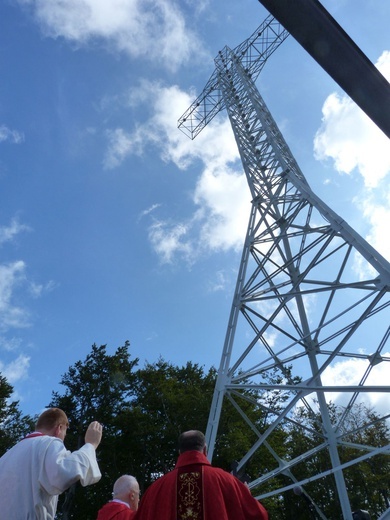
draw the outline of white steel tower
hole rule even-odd
[[[374,393],[390,396],[390,385],[377,385],[375,374],[386,362],[390,374],[390,357],[385,355],[390,333],[390,264],[312,191],[254,83],[267,59],[289,34],[270,15],[253,35],[233,50],[226,47],[215,57],[215,69],[202,93],[179,120],[179,128],[193,139],[221,109],[226,108],[238,147],[251,195],[251,211],[206,434],[211,459],[218,436],[218,427],[224,400],[228,401],[242,417],[243,426],[251,431],[253,443],[238,462],[237,471],[243,470],[259,449],[266,450],[273,464],[253,478],[249,485],[259,499],[293,490],[310,489],[310,485],[332,475],[344,520],[352,519],[345,473],[352,466],[368,458],[390,453],[389,446],[356,443],[356,434],[361,426],[351,423],[350,414],[366,393]],[[274,449],[273,437],[284,427],[298,426],[297,409],[303,409],[309,417],[318,418],[318,428],[306,428],[312,443],[310,450],[288,459]],[[351,381],[347,378],[331,384],[330,374],[340,360],[355,361],[361,372],[358,380]],[[328,462],[327,470],[317,470],[310,462],[321,452]],[[342,413],[333,414],[329,402],[342,395]],[[259,410],[259,419],[247,416],[245,404],[249,401]],[[318,518],[328,517],[314,504]],[[390,416],[382,414],[379,420],[386,421]],[[363,428],[370,428],[368,417]]]

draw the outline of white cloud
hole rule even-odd
[[[212,170],[206,167],[198,181],[194,196],[194,202],[205,210],[206,214],[200,235],[201,241],[214,251],[231,249],[242,250],[243,242],[248,221],[250,208],[250,193],[245,176],[232,170],[227,166],[222,165]]]
[[[212,278],[208,283],[208,288],[210,292],[216,292],[225,290],[226,286],[230,286],[231,280],[230,282],[230,277],[228,277],[225,271],[221,270],[214,273]]]
[[[359,172],[363,178],[366,187],[375,189],[390,171],[390,141],[384,134],[349,97],[332,93],[326,100],[323,106],[323,117],[322,124],[315,137],[314,148],[316,158],[320,160],[333,159],[336,170],[340,173],[350,174],[355,170]],[[377,66],[385,77],[390,78],[390,51],[385,51],[378,60]]]
[[[5,376],[8,382],[13,385],[18,381],[26,378],[30,364],[30,357],[23,354],[19,354],[18,358],[7,364],[0,361],[0,373]]]
[[[122,128],[116,128],[118,129],[106,131],[109,145],[104,161],[104,167],[108,169],[112,169],[117,167],[124,161],[126,157],[133,153],[138,154],[142,152],[143,143],[142,136],[137,134],[137,132],[130,134],[126,133]]]
[[[372,246],[386,258],[390,258],[390,236],[387,229],[390,215],[389,207],[390,191],[387,180],[390,172],[390,141],[384,134],[363,112],[349,97],[333,93],[326,100],[323,107],[323,117],[322,124],[316,134],[314,142],[314,150],[316,158],[320,160],[332,159],[336,170],[341,174],[353,174],[360,175],[364,183],[364,189],[353,201],[359,208],[369,228],[365,238]],[[385,50],[380,57],[376,65],[386,78],[390,80],[390,52]],[[354,267],[361,277],[367,276],[370,266],[357,254]]]
[[[29,291],[31,295],[35,298],[39,298],[40,297],[45,293],[50,292],[56,288],[57,284],[52,281],[48,282],[44,284],[40,284],[35,282],[30,282],[29,287]]]
[[[323,121],[321,127],[315,136],[314,147],[316,158],[321,160],[329,158],[333,159],[336,170],[340,173],[351,174],[356,168],[362,176],[366,187],[375,188],[390,171],[390,141],[383,133],[349,98],[333,93],[326,100],[323,107]]]
[[[141,212],[141,213],[138,218],[138,221],[142,219],[144,217],[151,214],[152,213],[158,208],[160,207],[160,204],[153,204],[152,206],[148,208]]]
[[[13,238],[21,232],[29,229],[29,227],[23,224],[20,224],[17,219],[13,219],[10,224],[11,225],[5,226],[0,226],[0,246],[5,243],[13,240]]]
[[[184,170],[195,164],[199,164],[199,170],[203,169],[195,188],[192,198],[195,205],[194,212],[184,221],[175,223],[160,220],[154,211],[154,222],[149,231],[149,237],[153,246],[164,262],[172,262],[176,253],[190,261],[198,254],[210,250],[241,249],[248,221],[250,208],[250,195],[246,179],[242,172],[237,148],[228,118],[214,118],[212,125],[208,126],[192,141],[177,129],[177,120],[189,106],[196,94],[183,92],[176,86],[164,87],[159,84],[143,81],[139,89],[132,90],[127,99],[128,106],[132,107],[136,101],[141,102],[150,107],[151,115],[146,122],[137,125],[132,133],[119,128],[109,132],[109,148],[106,155],[105,164],[111,167],[118,166],[129,155],[134,153],[140,155],[154,147],[165,162],[172,162],[179,168]]]
[[[27,308],[18,304],[21,299],[21,291],[24,291],[24,296],[27,295],[37,298],[41,297],[44,293],[52,291],[56,286],[55,282],[51,281],[42,284],[27,280],[26,271],[26,263],[22,260],[18,260],[8,263],[0,264],[0,331],[7,331],[11,329],[30,327],[30,313]],[[12,241],[19,233],[30,229],[28,226],[20,223],[17,218],[13,218],[9,225],[0,226],[0,246]],[[0,337],[0,346],[6,350],[12,350],[16,348],[18,339],[9,340],[4,337]]]
[[[0,142],[7,141],[8,141],[14,144],[19,144],[23,142],[24,140],[24,134],[16,130],[12,130],[8,128],[8,127],[4,125],[0,125]]]
[[[366,191],[358,198],[357,196],[354,201],[359,208],[363,217],[369,228],[365,238],[371,246],[386,259],[390,259],[390,236],[388,230],[388,223],[390,220],[390,186],[382,184],[379,189]],[[360,254],[355,253],[354,268],[360,279],[377,276],[377,272],[371,265],[366,262]]]
[[[0,329],[7,330],[11,328],[19,328],[29,326],[28,312],[23,308],[13,304],[13,295],[16,288],[19,284],[25,281],[25,265],[23,261],[16,261],[12,263],[0,265]]]
[[[352,358],[347,360],[338,362],[327,368],[323,375],[322,381],[323,385],[348,386],[358,385],[368,366],[368,361],[363,359]],[[389,397],[388,393],[368,393],[360,392],[358,402],[364,402],[369,406],[374,407],[376,411],[381,414],[385,414],[389,413]],[[374,366],[364,385],[373,386],[388,386],[389,368],[388,362],[384,361]],[[352,394],[340,393],[332,393],[327,396],[335,403],[342,406],[346,405]],[[390,357],[390,352],[383,353],[383,357]]]
[[[174,70],[195,55],[204,53],[201,44],[193,31],[186,25],[184,16],[180,9],[180,3],[167,0],[86,0],[19,0],[19,4],[31,7],[45,34],[53,38],[62,37],[78,45],[98,42],[104,44],[113,50],[125,53],[132,57],[146,59],[165,66],[170,69]]]
[[[380,56],[376,65],[384,77],[388,80],[390,80],[390,51],[384,51],[381,56]]]
[[[191,259],[194,254],[194,250],[190,242],[187,237],[189,232],[190,226],[183,223],[180,223],[172,225],[165,223],[167,222],[155,221],[149,229],[149,238],[156,252],[160,256],[162,263],[169,263],[173,261],[173,256],[179,254],[185,257],[186,260],[191,263]]]
[[[364,216],[372,227],[367,237],[368,242],[380,253],[386,258],[390,260],[390,244],[389,233],[390,211],[390,186],[388,189],[384,189],[381,194],[381,201],[379,201],[379,197],[375,198],[369,195],[362,201],[361,206],[362,207]]]
[[[138,88],[131,89],[127,95],[124,102],[129,109],[143,104],[144,108],[149,108],[151,113],[148,120],[142,124],[138,123],[133,131],[129,132],[119,128],[109,131],[109,147],[106,157],[105,164],[112,167],[121,164],[126,157],[132,154],[142,155],[145,149],[149,150],[151,145],[158,147],[164,161],[173,161],[181,169],[185,169],[201,155],[200,149],[177,129],[177,120],[187,108],[195,95],[188,94],[180,90],[178,86],[165,87],[157,83],[141,80]],[[207,145],[203,139],[202,144]],[[221,152],[226,152],[225,148]],[[211,146],[215,145],[214,141]]]
[[[16,337],[9,338],[2,336],[0,336],[0,349],[6,351],[10,352],[19,350],[19,349],[21,345],[21,339]]]

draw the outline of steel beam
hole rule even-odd
[[[273,15],[298,42],[337,83],[390,139],[390,84],[386,79],[318,0],[259,0],[262,5]]]

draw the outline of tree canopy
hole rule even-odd
[[[18,401],[12,400],[13,387],[8,382],[5,377],[0,374],[0,456],[15,443],[29,432],[33,428],[34,420],[29,416],[23,416],[20,410]]]
[[[139,359],[131,359],[130,344],[128,340],[112,354],[108,353],[107,346],[94,344],[86,358],[69,367],[60,380],[64,392],[53,392],[51,402],[47,405],[62,408],[68,416],[70,424],[65,444],[72,451],[83,445],[85,432],[90,421],[97,420],[104,425],[103,438],[97,453],[102,479],[95,485],[83,488],[77,483],[60,497],[57,518],[63,520],[74,519],[95,520],[99,508],[112,497],[112,484],[122,473],[136,476],[142,492],[157,478],[174,467],[177,457],[177,439],[181,432],[191,429],[206,430],[216,378],[216,371],[213,367],[207,370],[189,361],[183,366],[176,366],[162,358],[139,367]],[[389,495],[390,457],[383,455],[365,461],[346,472],[348,490],[352,507],[366,509],[375,517],[384,511]],[[229,471],[257,439],[257,433],[243,428],[243,418],[232,402],[224,401],[214,454],[213,464]],[[281,424],[273,439],[277,445],[270,447],[287,459],[293,459],[315,446],[317,436],[321,429],[321,417],[309,415],[305,409],[297,409],[295,420],[286,426]],[[345,439],[344,451],[339,455],[343,461],[350,460],[360,443],[380,447],[389,443],[389,427],[382,422],[375,422],[376,412],[359,403],[350,418],[356,422],[353,435]],[[0,455],[33,427],[33,418],[21,414],[18,402],[11,401],[12,387],[0,374]],[[275,413],[283,404],[283,395],[248,390],[238,397],[244,400],[242,408],[260,432],[267,428],[270,409]],[[291,491],[263,500],[271,518],[309,520],[312,516],[304,499]],[[330,476],[304,489],[329,518],[340,518],[340,513],[333,478]],[[269,471],[275,461],[270,459],[270,449],[258,449],[245,466],[245,472],[250,480]],[[312,457],[298,463],[295,468],[297,477],[326,470],[330,465],[325,454],[313,450]],[[276,478],[280,487],[291,482],[288,476],[281,473]],[[336,419],[344,410],[330,403],[330,413]],[[253,490],[255,495],[268,491],[263,486],[261,490]],[[371,421],[373,426],[365,428]]]

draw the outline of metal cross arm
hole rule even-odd
[[[216,60],[223,56],[231,55],[232,52],[240,62],[246,71],[250,73],[253,80],[257,78],[267,60],[271,55],[287,37],[289,33],[281,25],[273,16],[269,15],[250,37],[239,45],[232,51],[227,47],[220,51]],[[202,92],[185,112],[178,120],[178,128],[193,140],[201,131],[221,110],[225,108],[225,104],[221,94],[219,80],[219,72],[216,68],[212,74]]]

